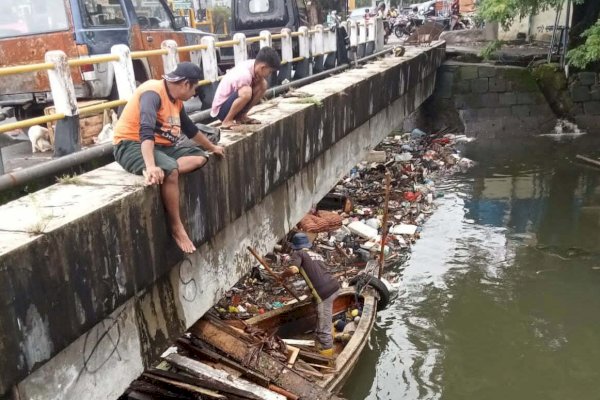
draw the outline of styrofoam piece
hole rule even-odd
[[[402,224],[401,224],[393,226],[390,230],[390,233],[398,235],[414,235],[416,232],[418,227],[416,225]]]
[[[360,221],[355,221],[347,225],[351,232],[365,239],[372,239],[378,235],[378,230],[371,227],[367,225]]]

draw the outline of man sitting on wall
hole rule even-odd
[[[181,220],[179,208],[179,188],[178,183],[179,175],[187,173],[203,166],[207,161],[207,154],[198,147],[180,146],[184,138],[183,134],[205,149],[212,152],[220,157],[224,157],[224,148],[211,143],[187,115],[183,107],[183,102],[194,96],[197,84],[202,77],[202,72],[198,66],[189,62],[179,64],[173,72],[163,76],[163,80],[150,80],[138,87],[124,109],[115,129],[114,140],[114,155],[117,162],[127,171],[139,175],[143,174],[148,185],[161,184],[161,193],[173,238],[180,249],[186,253],[193,253],[196,249],[185,229]]]
[[[262,99],[268,87],[267,78],[280,67],[281,61],[277,52],[272,47],[262,47],[254,60],[248,60],[240,63],[228,71],[220,83],[215,94],[210,115],[222,121],[222,128],[229,128],[241,124],[259,124],[260,122],[247,116],[248,112]]]

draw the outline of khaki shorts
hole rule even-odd
[[[177,159],[187,156],[200,156],[208,159],[207,155],[203,150],[198,147],[178,146],[164,146],[155,144],[154,151],[155,164],[164,171],[167,176],[170,172],[178,168]],[[127,171],[137,175],[141,175],[146,166],[141,151],[141,142],[123,140],[115,146],[113,153],[116,161]]]

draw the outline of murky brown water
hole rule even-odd
[[[413,247],[412,259],[403,267],[398,299],[380,315],[370,341],[343,392],[348,399],[536,400],[600,399],[600,171],[573,162],[575,154],[600,155],[600,141],[584,136],[576,140],[558,143],[548,138],[537,138],[507,147],[508,141],[494,148],[469,148],[466,155],[481,163],[467,174],[442,183],[447,195],[438,202],[439,208],[423,229],[422,239]]]

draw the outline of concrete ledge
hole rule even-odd
[[[263,251],[271,247],[357,162],[433,92],[436,69],[444,60],[444,44],[428,48],[409,49],[403,58],[387,58],[299,89],[313,97],[320,104],[300,103],[297,98],[278,98],[264,104],[256,117],[266,123],[253,133],[226,136],[227,160],[212,160],[206,167],[184,177],[182,208],[186,226],[200,251],[183,259],[168,236],[158,189],[141,187],[141,178],[123,172],[115,163],[82,176],[76,185],[59,184],[0,207],[0,300],[4,308],[0,316],[0,393],[5,393],[18,382],[20,398],[53,399],[106,398],[116,398],[133,378],[155,359],[171,340],[202,316],[253,264],[245,249],[249,244]]]

